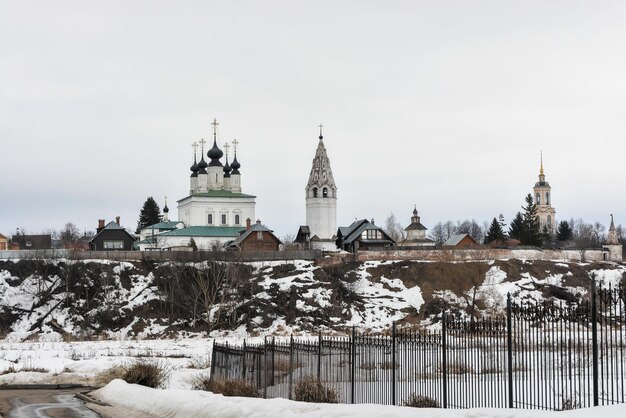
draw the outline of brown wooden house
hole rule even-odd
[[[267,251],[278,251],[281,242],[273,233],[273,231],[262,225],[260,220],[257,220],[255,224],[251,226],[251,220],[247,219],[246,224],[246,228],[229,246],[230,249],[237,249],[241,251],[256,251],[260,252]]]
[[[456,235],[452,235],[447,241],[443,243],[442,247],[453,248],[467,248],[478,247],[481,245],[468,234],[458,234]]]
[[[7,237],[0,233],[0,251],[7,250],[8,248],[8,237]]]

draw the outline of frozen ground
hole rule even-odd
[[[579,418],[597,415],[606,418],[623,418],[626,413],[626,404],[561,412],[551,412],[531,410],[493,409],[444,410],[440,409],[421,409],[365,404],[347,405],[315,404],[278,399],[230,398],[206,392],[176,389],[164,390],[152,389],[135,385],[130,385],[120,380],[114,380],[103,388],[93,392],[93,396],[112,405],[137,410],[154,416],[169,417],[225,418],[244,417],[260,418],[265,417],[282,417],[335,418],[343,417],[376,418],[384,417],[395,418],[414,417],[418,416],[440,418],[515,418],[538,417]]]

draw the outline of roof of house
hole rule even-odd
[[[381,242],[385,242],[390,241],[395,242],[383,229],[377,226],[366,219],[354,221],[350,226],[346,227],[340,227],[339,231],[343,237],[342,239],[343,243],[350,243],[361,236],[362,233],[367,230],[377,230],[381,231],[382,235],[384,236],[384,240],[370,240],[372,241]]]
[[[181,221],[168,221],[166,222],[162,222],[144,227],[143,229],[150,229],[167,230],[171,230],[176,229],[178,225],[182,223]]]
[[[469,237],[474,243],[478,244],[470,235],[466,234],[456,234],[449,237],[448,240],[443,243],[443,246],[455,246],[459,244],[465,237]]]
[[[183,228],[176,229],[159,234],[159,236],[178,236],[201,237],[237,237],[241,231],[245,229],[244,227],[214,226],[191,226]]]
[[[7,237],[1,233],[0,234],[0,238],[5,238],[3,239],[8,240],[8,237]]]
[[[134,240],[137,238],[128,232],[125,228],[119,225],[114,221],[111,221],[103,228],[93,237],[91,239],[89,242],[92,242],[105,231],[116,230],[121,230],[123,231]]]
[[[414,222],[405,228],[405,231],[412,230],[426,230],[429,228],[427,228],[420,223],[422,222],[418,222],[416,223]]]
[[[208,190],[207,192],[197,193],[193,193],[193,194],[177,201],[180,202],[191,197],[203,197],[226,198],[254,198],[257,196],[240,193],[233,192],[225,190]]]
[[[239,246],[247,237],[253,233],[258,232],[268,232],[274,235],[272,230],[263,225],[259,221],[258,223],[253,224],[250,229],[245,231],[230,244],[232,246]],[[278,239],[277,237],[278,243],[283,243]]]

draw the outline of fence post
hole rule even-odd
[[[271,363],[271,377],[270,381],[272,387],[275,383],[275,338],[273,335],[272,340]]]
[[[264,339],[264,345],[263,349],[264,357],[263,378],[263,396],[266,400],[267,396],[267,336],[265,336]]]
[[[243,344],[243,349],[242,368],[242,379],[245,380],[246,376],[246,341],[244,337]]]
[[[594,275],[591,276],[591,307],[592,337],[593,374],[593,406],[599,406],[599,391],[598,386],[599,382],[598,369],[598,341],[597,318],[596,284]]]
[[[447,389],[447,344],[446,340],[447,316],[446,312],[443,312],[442,317],[442,371],[443,375],[442,382],[443,386],[442,390],[443,400],[443,408],[448,408]]]
[[[392,381],[392,405],[396,406],[396,324],[395,320],[392,324]]]
[[[507,315],[507,350],[508,384],[508,407],[513,409],[513,368],[512,345],[512,317],[511,296],[509,292],[507,295],[507,307],[506,311]]]
[[[215,361],[216,357],[215,344],[215,339],[213,339],[213,342],[211,356],[211,366],[210,377],[213,377],[215,372]]]
[[[356,359],[356,333],[354,325],[352,328],[351,344],[350,361],[351,371],[350,369],[351,387],[351,403],[354,404],[355,402],[355,373],[356,369],[355,365]]]
[[[294,345],[293,342],[293,335],[292,333],[290,337],[289,354],[289,370],[288,391],[289,389],[288,399],[292,399],[293,376],[294,361],[293,350]]]
[[[319,382],[321,379],[321,365],[322,345],[322,334],[320,329],[318,339],[318,355],[317,374],[317,378]]]

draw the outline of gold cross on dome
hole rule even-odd
[[[235,139],[232,141],[233,145],[234,151],[236,154],[238,143],[239,145],[239,141],[236,139]]]
[[[225,153],[227,159],[228,157],[228,156],[230,145],[227,143],[223,145],[223,148],[225,149]]]
[[[215,117],[214,120],[211,124],[212,126],[213,124],[213,133],[216,134],[217,128],[217,127],[219,124],[216,119]]]
[[[203,152],[204,148],[204,144],[208,141],[204,140],[204,138],[200,138],[202,139],[198,142],[201,144],[202,154]]]
[[[193,141],[192,146],[194,152],[194,156],[196,154],[198,145],[198,142],[194,142]]]

